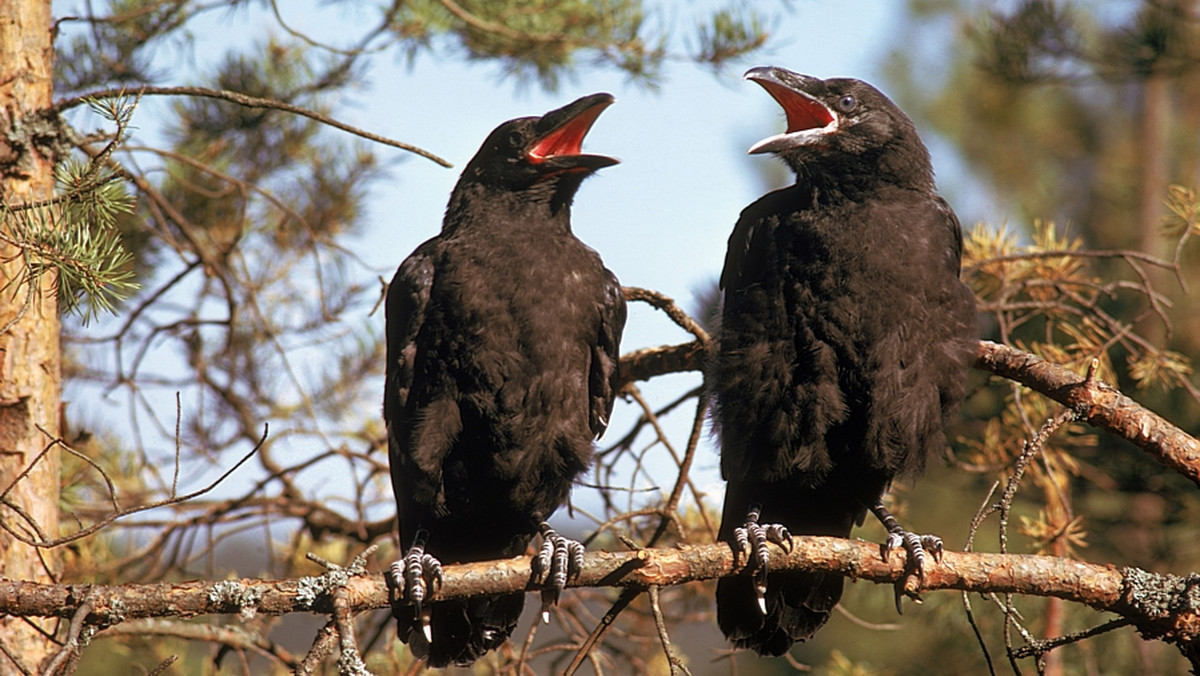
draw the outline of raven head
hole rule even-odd
[[[776,154],[798,172],[812,173],[814,164],[836,165],[840,171],[855,173],[855,169],[914,180],[932,185],[932,171],[927,150],[921,142],[912,121],[884,94],[868,83],[850,78],[821,79],[776,67],[757,67],[748,71],[743,77],[762,86],[783,108],[788,123],[785,132],[762,139],[748,150],[752,154],[771,152]]]
[[[509,190],[517,191],[554,184],[562,184],[572,192],[586,176],[601,168],[617,164],[619,160],[607,156],[581,153],[582,141],[597,118],[615,99],[608,93],[597,93],[577,100],[540,117],[522,117],[503,123],[490,134],[479,151],[464,170],[464,176],[481,183]]]

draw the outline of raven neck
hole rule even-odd
[[[477,184],[461,185],[456,188],[448,205],[443,226],[443,234],[450,234],[468,228],[481,231],[496,230],[509,231],[516,227],[527,229],[533,228],[547,233],[570,234],[570,199],[564,199],[558,194],[561,190],[547,184],[552,182],[548,181],[525,190],[499,189]]]
[[[935,190],[931,170],[903,173],[886,171],[886,167],[862,167],[863,171],[858,171],[853,164],[839,166],[835,172],[818,165],[800,164],[791,166],[796,173],[795,188],[811,195],[812,204],[854,201],[864,199],[882,189],[890,188],[920,192],[931,192]]]
[[[780,156],[797,175],[796,186],[811,190],[814,197],[826,202],[842,199],[857,201],[883,188],[895,188],[920,192],[935,192],[934,174],[928,152],[919,142],[915,145],[893,142],[883,146],[859,153],[839,152],[813,153],[807,152],[785,153]]]

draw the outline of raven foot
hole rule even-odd
[[[411,547],[402,559],[393,562],[389,568],[388,585],[402,591],[400,599],[413,605],[416,619],[420,622],[426,642],[432,642],[429,605],[424,603],[425,599],[439,589],[443,580],[441,564],[436,558],[425,552],[425,543],[428,533],[425,529],[418,529]]]
[[[578,577],[583,568],[584,547],[582,543],[558,535],[547,522],[541,522],[539,528],[543,543],[538,555],[533,558],[532,565],[533,580],[536,584],[543,585],[541,592],[541,615],[544,623],[549,623],[549,609],[558,602],[560,596],[568,581]]]
[[[764,616],[767,612],[765,599],[767,575],[770,555],[767,543],[772,542],[790,552],[792,547],[791,535],[783,524],[770,524],[762,525],[758,523],[761,513],[761,505],[755,504],[750,507],[744,526],[733,529],[736,542],[735,561],[739,552],[747,557],[746,564],[752,570],[758,606]]]
[[[887,562],[892,550],[901,546],[908,554],[908,565],[917,576],[920,581],[924,582],[924,566],[927,552],[931,553],[935,560],[940,562],[944,549],[943,540],[935,535],[922,535],[907,531],[901,527],[892,514],[878,501],[870,508],[873,514],[881,521],[888,533],[886,541],[881,544],[881,557]],[[917,603],[922,602],[916,591],[906,591],[905,580],[897,581],[895,589],[895,596],[897,611],[902,613],[901,600],[903,595],[908,595]]]

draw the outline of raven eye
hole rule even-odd
[[[845,113],[848,113],[855,109],[857,105],[857,99],[852,95],[845,95],[838,100],[837,105],[838,109]]]
[[[526,141],[525,135],[519,131],[512,131],[509,135],[508,140],[511,147],[518,148],[524,146]]]

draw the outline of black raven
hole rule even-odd
[[[627,313],[621,287],[599,256],[571,233],[570,206],[580,183],[598,169],[618,163],[615,158],[580,153],[585,134],[614,97],[596,93],[539,117],[518,118],[496,127],[464,170],[451,195],[440,234],[420,245],[399,267],[386,295],[386,388],[383,407],[403,558],[393,564],[389,581],[399,593],[393,605],[400,638],[431,666],[466,665],[504,642],[516,627],[524,602],[523,593],[429,603],[424,600],[440,584],[440,564],[516,556],[524,553],[535,532],[545,541],[533,564],[535,581],[543,583],[543,617],[581,561],[583,546],[555,534],[544,521],[565,501],[575,477],[589,465],[595,439],[605,430],[613,407],[621,336]]]
[[[773,67],[759,67],[745,74],[773,96],[786,113],[787,130],[756,143],[750,153],[775,153],[797,174],[795,185],[767,194],[743,210],[731,236],[721,280],[724,291],[718,350],[709,374],[727,489],[720,536],[748,555],[752,574],[721,579],[717,588],[718,626],[736,646],[778,656],[820,628],[841,596],[842,580],[838,575],[776,571],[767,580],[768,540],[790,546],[789,533],[845,537],[872,510],[890,532],[884,551],[903,545],[918,573],[927,548],[940,555],[940,539],[906,533],[884,509],[880,500],[894,478],[918,474],[928,455],[945,448],[944,426],[965,397],[966,377],[977,343],[974,297],[959,277],[962,236],[957,216],[936,192],[929,155],[909,118],[878,89],[855,79],[820,79]]]

